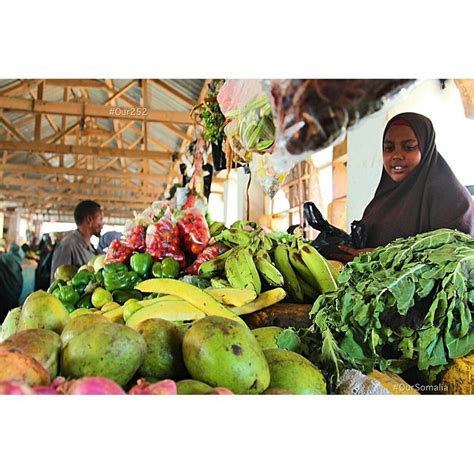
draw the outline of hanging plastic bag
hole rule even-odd
[[[106,256],[104,260],[104,264],[115,263],[123,263],[127,264],[129,262],[130,258],[133,253],[134,249],[128,245],[127,241],[119,240],[113,240],[107,249]]]
[[[180,236],[178,227],[174,221],[171,213],[168,209],[164,216],[156,223],[149,225],[146,232],[146,252],[152,255],[155,260],[162,260],[166,257],[171,257],[179,262],[181,267],[184,267],[185,263],[185,257],[183,252],[180,247]]]
[[[207,222],[203,213],[198,209],[194,208],[182,212],[178,221],[178,225],[182,241],[184,245],[184,248],[188,253],[196,255],[200,254],[207,246],[211,236],[209,230]]]

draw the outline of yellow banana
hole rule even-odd
[[[261,293],[257,299],[250,303],[241,307],[231,308],[235,315],[243,315],[250,314],[268,307],[281,301],[286,297],[286,291],[282,288],[274,288],[274,289]]]
[[[219,289],[213,288],[207,288],[205,291],[212,296],[217,300],[223,304],[233,306],[239,307],[249,303],[256,299],[258,294],[253,290],[242,289],[228,288]]]
[[[133,313],[126,321],[126,325],[133,329],[137,329],[138,325],[142,322],[149,319],[165,319],[169,321],[189,321],[203,318],[207,315],[194,306],[187,302],[183,301],[162,301],[156,303],[153,305],[142,308]]]
[[[179,280],[163,278],[147,279],[139,283],[135,288],[145,293],[160,293],[178,296],[206,314],[209,315],[225,317],[236,321],[242,324],[246,324],[232,312],[204,291],[190,284]]]
[[[337,290],[337,285],[333,276],[332,275],[329,265],[325,258],[321,256],[317,250],[312,246],[308,244],[300,244],[300,253],[304,262],[313,275],[316,280],[319,290],[323,293],[331,292]]]
[[[302,303],[304,300],[304,295],[295,273],[289,261],[287,244],[279,244],[274,251],[274,261],[277,268],[282,274],[284,278],[284,287],[295,302]]]

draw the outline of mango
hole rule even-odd
[[[77,267],[73,265],[63,264],[65,265],[60,265],[56,270],[54,274],[54,279],[57,280],[70,281],[74,276],[77,272]]]
[[[143,362],[138,371],[139,375],[148,379],[158,380],[167,379],[177,379],[184,378],[187,374],[183,359],[182,350],[183,332],[174,324],[168,321],[161,319],[150,319],[144,321],[137,326],[137,332],[143,336],[147,346],[147,352]]]
[[[69,320],[70,316],[68,311],[58,298],[42,290],[38,290],[28,296],[23,305],[19,319],[17,331],[28,329],[42,328],[50,330],[60,334]]]
[[[121,324],[110,323],[108,324],[94,324],[70,340],[63,350],[61,357],[61,372],[64,377],[79,378],[89,376],[96,376],[109,378],[124,387],[132,378],[144,360],[147,349],[145,341],[142,336],[132,329]]]
[[[21,312],[21,307],[16,307],[18,308],[11,309],[6,316],[1,327],[0,336],[0,342],[6,339],[12,335],[16,333],[19,319]]]
[[[262,392],[270,385],[270,371],[263,352],[251,331],[247,326],[227,318],[215,316],[209,316],[194,322],[186,332],[183,339],[183,354],[185,365],[193,379],[199,380],[215,387],[226,387],[238,394],[257,394]]]
[[[252,332],[257,340],[262,349],[264,350],[272,348],[278,348],[277,343],[277,337],[283,330],[282,328],[274,326],[269,326],[253,329]]]
[[[203,382],[197,380],[189,379],[184,379],[177,382],[177,395],[193,395],[206,394],[213,390],[211,386]]]
[[[285,389],[277,388],[269,388],[261,394],[266,395],[293,395],[293,393]]]
[[[23,353],[21,350],[13,348],[0,347],[0,382],[17,382],[24,383],[32,387],[39,385],[48,385],[50,382],[50,378],[48,373],[44,367],[35,359]]]
[[[48,373],[51,379],[55,378],[58,374],[59,370],[59,355],[61,348],[61,338],[55,332],[45,329],[38,328],[21,331],[11,336],[1,344],[2,347],[18,349],[28,356],[32,357],[42,365]]]
[[[70,318],[71,320],[81,315],[88,314],[93,314],[91,313],[95,310],[91,309],[83,308],[79,308],[70,313]]]
[[[100,314],[89,313],[87,314],[79,315],[68,323],[65,327],[61,334],[61,338],[63,347],[74,337],[78,335],[83,331],[88,328],[96,324],[111,323],[109,319]]]
[[[264,353],[269,365],[271,382],[269,388],[274,388],[283,389],[296,394],[311,395],[326,394],[326,382],[323,375],[319,369],[308,360],[297,353],[281,349],[266,349]]]

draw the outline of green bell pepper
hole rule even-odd
[[[140,291],[136,290],[117,290],[113,292],[113,296],[114,300],[115,301],[121,305],[125,304],[126,301],[133,298],[137,300],[141,300],[143,299],[143,295]]]
[[[91,272],[87,270],[81,270],[72,278],[71,283],[73,287],[86,287],[94,278],[94,273]]]
[[[102,287],[104,286],[104,279],[103,270],[101,269],[95,273],[95,280],[98,285]]]
[[[76,306],[78,308],[84,308],[89,309],[93,308],[92,301],[91,302],[92,294],[93,293],[89,293],[85,294],[81,297]]]
[[[137,273],[133,271],[128,271],[127,267],[124,265],[121,267],[116,267],[115,266],[116,270],[107,269],[104,273],[104,283],[105,289],[112,292],[116,290],[132,290],[141,280]]]
[[[151,255],[147,253],[134,253],[130,259],[130,265],[131,269],[139,275],[139,276],[144,277],[147,275],[149,270],[153,263],[153,259]]]
[[[64,306],[70,314],[72,312],[76,309],[73,304],[67,303],[63,303]]]
[[[53,294],[54,291],[59,288],[59,289],[66,285],[66,282],[58,279],[59,280],[54,280],[48,289],[47,292]]]
[[[64,304],[69,304],[73,306],[80,300],[80,296],[75,289],[71,286],[63,286],[59,291],[59,295],[58,297],[60,301]]]
[[[128,271],[128,266],[122,263],[110,263],[105,265],[103,269],[104,275],[104,277],[106,273],[114,273],[121,270],[125,270]]]
[[[163,259],[162,264],[162,277],[165,278],[170,278],[175,279],[179,277],[180,269],[180,267],[179,262],[170,257],[167,257]]]
[[[162,278],[162,263],[159,261],[158,261],[154,263],[151,269],[152,276],[155,278]]]

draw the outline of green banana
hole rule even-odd
[[[211,278],[216,276],[224,272],[226,259],[228,258],[231,253],[233,249],[231,249],[218,256],[211,260],[202,263],[199,267],[198,271],[198,275],[203,278]]]
[[[215,277],[210,279],[210,283],[212,288],[220,289],[225,288],[229,288],[230,286],[229,282],[225,279],[223,278]]]
[[[299,248],[301,256],[304,262],[313,275],[316,280],[318,289],[323,293],[331,292],[337,290],[337,284],[330,270],[328,262],[324,259],[314,247],[308,244],[300,243]]]
[[[226,227],[224,223],[217,221],[213,221],[209,227],[209,229],[211,237],[215,237],[221,233],[222,231],[226,229]]]
[[[259,273],[265,282],[271,287],[282,287],[284,284],[284,278],[280,271],[277,269],[269,259],[267,252],[259,252],[255,257],[255,264]]]
[[[313,303],[318,297],[320,293],[318,291],[315,287],[308,284],[303,278],[299,278],[299,282],[301,286],[303,292],[305,296],[306,297]]]
[[[246,273],[250,273],[249,285],[245,287],[248,289],[254,289],[258,296],[261,292],[261,279],[254,261],[254,256],[251,250],[248,248],[243,247],[237,251],[237,260],[240,268]]]
[[[284,287],[295,302],[302,303],[304,300],[304,295],[296,275],[290,263],[288,255],[288,248],[286,244],[278,244],[274,251],[274,261],[277,268],[282,274],[284,278]]]
[[[239,269],[239,265],[237,259],[237,250],[241,248],[237,246],[234,250],[225,261],[225,275],[231,287],[236,288],[242,289],[246,288],[246,282],[244,278],[244,274],[243,269]]]
[[[220,241],[231,247],[234,246],[246,246],[250,245],[251,241],[251,234],[248,232],[241,229],[234,228],[224,230],[218,235],[214,238],[215,242]]]
[[[317,282],[313,275],[304,262],[299,251],[295,247],[290,247],[288,253],[289,251],[289,259],[291,264],[295,271],[306,283],[312,287],[317,287]]]

